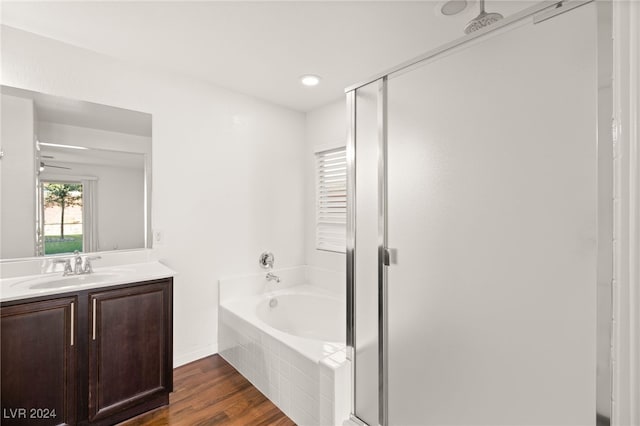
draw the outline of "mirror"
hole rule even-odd
[[[152,118],[150,114],[82,101],[64,98],[1,85],[0,186],[0,260],[67,253],[151,248],[150,213],[151,149]]]

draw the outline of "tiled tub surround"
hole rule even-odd
[[[349,415],[350,367],[345,355],[344,334],[344,295],[339,291],[344,289],[344,280],[339,273],[307,267],[299,267],[274,271],[281,279],[280,283],[266,281],[263,274],[245,277],[220,280],[219,339],[219,353],[293,420],[300,425],[341,425]],[[279,303],[271,309],[268,303],[275,298]],[[265,318],[269,325],[259,317]]]

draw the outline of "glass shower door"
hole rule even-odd
[[[389,77],[388,106],[387,220],[388,246],[397,251],[397,261],[388,267],[388,425],[586,425],[595,423],[597,203],[596,55],[595,6],[587,5],[535,25],[528,20],[461,46],[413,70]]]

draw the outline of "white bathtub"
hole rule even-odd
[[[344,345],[346,332],[346,313],[344,300],[334,295],[318,291],[316,287],[303,285],[265,294],[256,309],[258,319],[275,329],[294,336]]]
[[[339,425],[349,414],[349,367],[345,351],[345,317],[346,313],[344,297],[334,290],[345,287],[339,282],[322,285],[304,284],[293,284],[322,281],[317,278],[331,276],[327,271],[315,271],[307,266],[273,272],[281,276],[281,283],[267,283],[263,274],[220,281],[219,332],[219,353],[295,422],[300,425]]]

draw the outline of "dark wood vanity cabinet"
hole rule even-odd
[[[77,386],[76,367],[77,351],[76,320],[77,298],[73,296],[3,307],[0,311],[1,362],[1,375],[2,425],[71,425],[76,423],[76,392]]]
[[[21,301],[3,302],[1,309],[1,395],[2,425],[111,425],[149,410],[167,404],[172,387],[172,278],[115,286]]]

